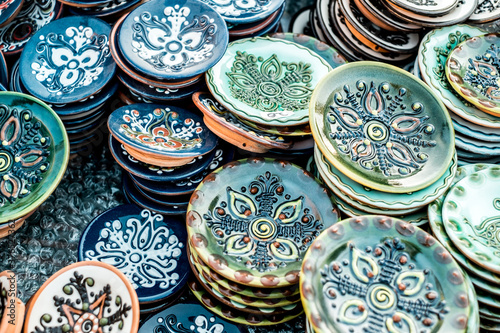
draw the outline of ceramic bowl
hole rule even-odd
[[[15,18],[21,9],[23,4],[23,0],[3,0],[0,4],[0,27],[2,27],[9,23],[11,20]]]

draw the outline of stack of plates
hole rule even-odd
[[[136,102],[163,103],[188,97],[204,87],[203,73],[217,63],[224,53],[228,42],[228,33],[226,24],[220,15],[208,5],[196,0],[187,0],[181,5],[173,5],[165,0],[153,0],[141,5],[128,14],[122,17],[115,25],[111,34],[110,46],[112,55],[120,70],[116,73],[125,90],[119,95],[125,103]]]
[[[135,104],[131,106],[121,107],[113,112],[108,119],[108,126],[111,134],[110,141],[110,148],[114,157],[126,172],[124,176],[124,192],[129,200],[144,208],[167,215],[185,213],[187,208],[190,195],[204,176],[233,157],[232,150],[217,146],[217,137],[206,128],[199,116],[181,108],[154,104]]]
[[[362,216],[341,221],[323,232],[312,244],[305,256],[300,279],[300,287],[303,305],[307,316],[309,332],[325,333],[330,332],[442,332],[470,333],[479,331],[478,301],[468,277],[446,249],[433,237],[423,230],[404,221],[383,216]]]
[[[371,214],[397,216],[416,223],[424,223],[426,219],[425,206],[445,192],[449,187],[456,172],[457,164],[454,148],[454,137],[451,121],[445,108],[438,98],[424,83],[405,71],[390,65],[371,62],[358,62],[345,65],[329,73],[318,85],[311,98],[311,128],[316,143],[315,158],[319,174],[326,184],[335,194],[339,209],[349,216]]]
[[[113,80],[116,66],[110,54],[108,39],[111,28],[107,23],[98,19],[86,17],[69,17],[54,21],[39,30],[26,45],[17,64],[12,71],[10,84],[13,90],[31,94],[51,105],[63,122],[69,138],[72,153],[76,153],[89,146],[97,135],[97,131],[105,121],[106,111],[106,103],[116,90],[117,86]]]
[[[197,281],[189,281],[189,287],[197,298],[209,309],[227,320],[249,325],[269,325],[281,323],[298,316],[302,311],[297,287],[303,255],[311,243],[321,231],[338,221],[338,215],[325,188],[317,183],[313,177],[298,166],[279,160],[261,158],[236,161],[228,164],[212,173],[200,184],[190,200],[187,216],[189,259]]]
[[[430,205],[428,210],[430,227],[434,235],[468,273],[476,291],[479,304],[479,313],[481,317],[481,327],[486,330],[498,332],[500,328],[500,275],[499,248],[497,235],[500,206],[500,167],[489,164],[471,164],[459,168],[451,189]]]
[[[318,81],[333,68],[337,67],[347,61],[334,49],[309,36],[288,34],[277,34],[272,37],[243,39],[230,43],[220,62],[206,72],[207,84],[211,93],[198,93],[193,96],[194,102],[203,113],[205,124],[219,137],[244,150],[257,153],[291,151],[310,151],[313,143],[310,133],[308,107],[311,94]]]
[[[497,145],[500,141],[500,104],[495,92],[499,86],[496,80],[500,67],[498,63],[500,40],[500,36],[495,34],[485,35],[485,31],[475,27],[464,25],[458,25],[430,31],[424,38],[421,44],[418,57],[418,67],[422,78],[439,97],[447,107],[451,116],[456,135],[456,147],[460,164],[480,162],[489,163],[498,163],[500,155],[500,149]]]
[[[68,11],[71,15],[80,16],[87,16],[98,17],[106,20],[111,23],[115,22],[117,17],[131,10],[131,8],[139,4],[142,0],[60,0],[61,3],[67,5]]]

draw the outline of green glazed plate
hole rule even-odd
[[[308,247],[321,231],[338,221],[338,214],[331,201],[327,189],[318,184],[306,170],[288,162],[270,159],[257,158],[232,162],[207,176],[192,195],[187,211],[187,229],[192,248],[198,257],[217,273],[232,281],[252,287],[282,287],[298,283],[298,277],[303,256]]]
[[[394,66],[376,62],[363,61],[344,65],[335,69],[324,77],[313,92],[310,104],[310,115],[311,129],[315,140],[323,155],[344,175],[365,186],[384,192],[405,193],[420,190],[436,182],[448,169],[454,153],[454,135],[451,120],[445,107],[436,95],[424,83],[405,71]]]
[[[300,285],[303,305],[307,316],[317,333],[332,332],[397,332],[403,328],[408,332],[468,332],[468,325],[474,325],[474,310],[476,299],[470,296],[470,287],[462,270],[449,253],[430,235],[421,229],[403,221],[383,216],[362,216],[341,221],[324,231],[312,244],[305,256],[300,278]]]
[[[500,165],[469,175],[458,182],[451,188],[444,201],[442,208],[443,222],[446,232],[455,246],[468,258],[483,268],[500,275],[500,245],[497,238],[498,227],[497,225],[500,218]]]
[[[206,73],[207,84],[214,97],[227,109],[240,117],[262,125],[293,126],[304,124],[308,122],[308,104],[313,90],[321,78],[331,70],[331,66],[322,58],[307,48],[289,41],[267,37],[257,37],[244,39],[230,43],[222,59]]]
[[[481,110],[495,116],[500,116],[500,34],[488,34],[481,36],[473,37],[459,44],[449,55],[446,64],[446,75],[450,84],[461,96]]]
[[[66,170],[69,156],[69,142],[62,122],[55,112],[47,105],[41,101],[31,96],[13,92],[0,92],[0,223],[12,221],[22,217],[33,211],[49,197],[58,185]]]

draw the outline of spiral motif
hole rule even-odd
[[[388,134],[387,128],[383,125],[378,123],[373,123],[368,126],[367,131],[368,136],[374,141],[382,141],[386,139]]]
[[[268,240],[274,237],[276,232],[276,226],[272,221],[265,219],[256,219],[252,224],[250,230],[253,237],[259,240]]]
[[[273,97],[277,96],[281,94],[283,90],[282,90],[281,86],[274,82],[263,82],[259,84],[259,89],[263,95]]]
[[[10,155],[4,152],[0,152],[0,173],[5,171],[8,170],[12,163],[12,160]]]
[[[392,307],[395,303],[396,299],[395,295],[388,287],[384,286],[377,286],[372,289],[370,296],[370,300],[375,307],[381,310],[386,310]]]

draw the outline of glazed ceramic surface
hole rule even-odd
[[[124,275],[112,266],[98,262],[80,262],[68,266],[60,270],[47,280],[31,299],[28,307],[24,329],[23,333],[64,331],[77,332],[99,332],[109,331],[122,333],[137,332],[139,324],[139,305],[135,291]]]
[[[473,138],[481,141],[490,142],[500,142],[500,129],[492,128],[486,128],[482,126],[470,122],[454,114],[450,114],[455,131],[465,136]]]
[[[468,176],[456,183],[445,198],[442,210],[443,222],[447,233],[455,246],[471,260],[488,270],[500,275],[499,263],[500,259],[496,229],[500,208],[500,203],[498,187],[500,180],[500,166],[484,170]]]
[[[313,90],[318,82],[331,68],[327,62],[309,49],[289,41],[267,37],[261,38],[242,39],[231,43],[220,62],[207,71],[207,81],[209,89],[216,99],[226,108],[238,116],[263,125],[292,126],[308,123],[308,103]]]
[[[497,142],[487,142],[470,137],[463,135],[460,133],[456,133],[455,139],[455,143],[456,147],[474,154],[485,157],[500,156],[500,148]]]
[[[111,79],[114,75],[116,66],[110,54],[108,41],[111,28],[107,23],[98,19],[86,17],[68,17],[50,23],[38,31],[25,46],[26,51],[21,54],[20,76],[23,84],[28,91],[35,96],[49,103],[62,104],[83,99],[101,90]]]
[[[500,116],[500,85],[499,81],[500,61],[500,34],[486,34],[488,35],[474,37],[461,43],[449,55],[446,64],[446,75],[450,84],[461,96],[481,110],[496,116]]]
[[[399,19],[392,14],[382,3],[383,0],[354,0],[360,10],[362,10],[363,15],[370,19],[371,21],[375,23],[380,27],[384,29],[395,31],[416,31],[421,30],[422,27]],[[365,9],[363,12],[363,7]]]
[[[500,17],[500,2],[493,0],[478,0],[477,6],[473,13],[469,18],[470,21],[475,22],[486,22],[494,20]]]
[[[199,257],[215,271],[230,280],[250,286],[279,287],[297,283],[298,273],[302,257],[311,241],[324,229],[338,220],[338,215],[332,204],[325,188],[321,186],[304,170],[290,163],[272,159],[249,159],[230,163],[206,177],[193,194],[187,213],[187,225],[190,242]]]
[[[139,72],[161,79],[177,79],[193,77],[204,72],[218,62],[224,53],[228,40],[228,32],[225,22],[219,14],[209,6],[199,1],[191,0],[182,0],[173,4],[165,0],[153,0],[138,7],[125,18],[119,30],[118,45],[125,59]]]
[[[4,24],[12,19],[12,17],[15,17],[23,3],[23,0],[2,0],[0,3],[0,26],[4,25]]]
[[[0,92],[0,139],[2,143],[0,150],[0,222],[5,222],[17,219],[29,213],[45,201],[56,188],[64,173],[68,162],[69,146],[68,139],[62,123],[55,113],[46,105],[40,101],[28,95],[10,92]]]
[[[195,332],[218,333],[237,333],[241,332],[239,327],[222,319],[206,309],[198,303],[181,302],[181,303],[173,305],[149,318],[140,326],[139,333],[164,332]]]
[[[128,145],[137,150],[162,156],[183,158],[196,156],[205,154],[214,149],[217,143],[217,137],[207,129],[202,120],[198,115],[177,107],[154,104],[135,104],[119,108],[111,113],[108,120],[108,126],[112,135],[119,141]]]
[[[393,66],[372,62],[359,62],[341,66],[325,76],[313,93],[310,104],[311,129],[316,142],[322,153],[340,172],[362,185],[385,192],[405,193],[420,190],[437,181],[444,173],[450,164],[454,151],[454,137],[451,120],[444,106],[426,85],[412,75]]]
[[[189,275],[189,268],[187,264],[186,245],[187,235],[182,225],[182,221],[173,217],[166,218],[147,210],[142,210],[134,205],[122,205],[109,210],[95,218],[87,227],[81,237],[78,252],[79,261],[91,260],[103,262],[116,267],[127,277],[136,291],[140,303],[144,303],[161,300],[172,295],[182,288],[186,282]]]
[[[283,4],[284,0],[251,0],[247,1],[237,0],[201,0],[202,2],[207,4],[218,12],[226,22],[237,24],[255,22],[268,16],[277,10]]]
[[[400,7],[414,13],[432,16],[438,16],[443,15],[451,11],[457,4],[458,0],[445,1],[435,0],[387,0],[392,4]]]
[[[302,299],[306,313],[316,332],[355,331],[365,331],[390,332],[404,328],[410,331],[433,331],[466,332],[472,313],[472,303],[477,300],[470,298],[468,287],[463,272],[450,255],[434,238],[419,228],[400,220],[379,216],[366,216],[342,221],[325,230],[314,242],[305,256],[300,281]]]

